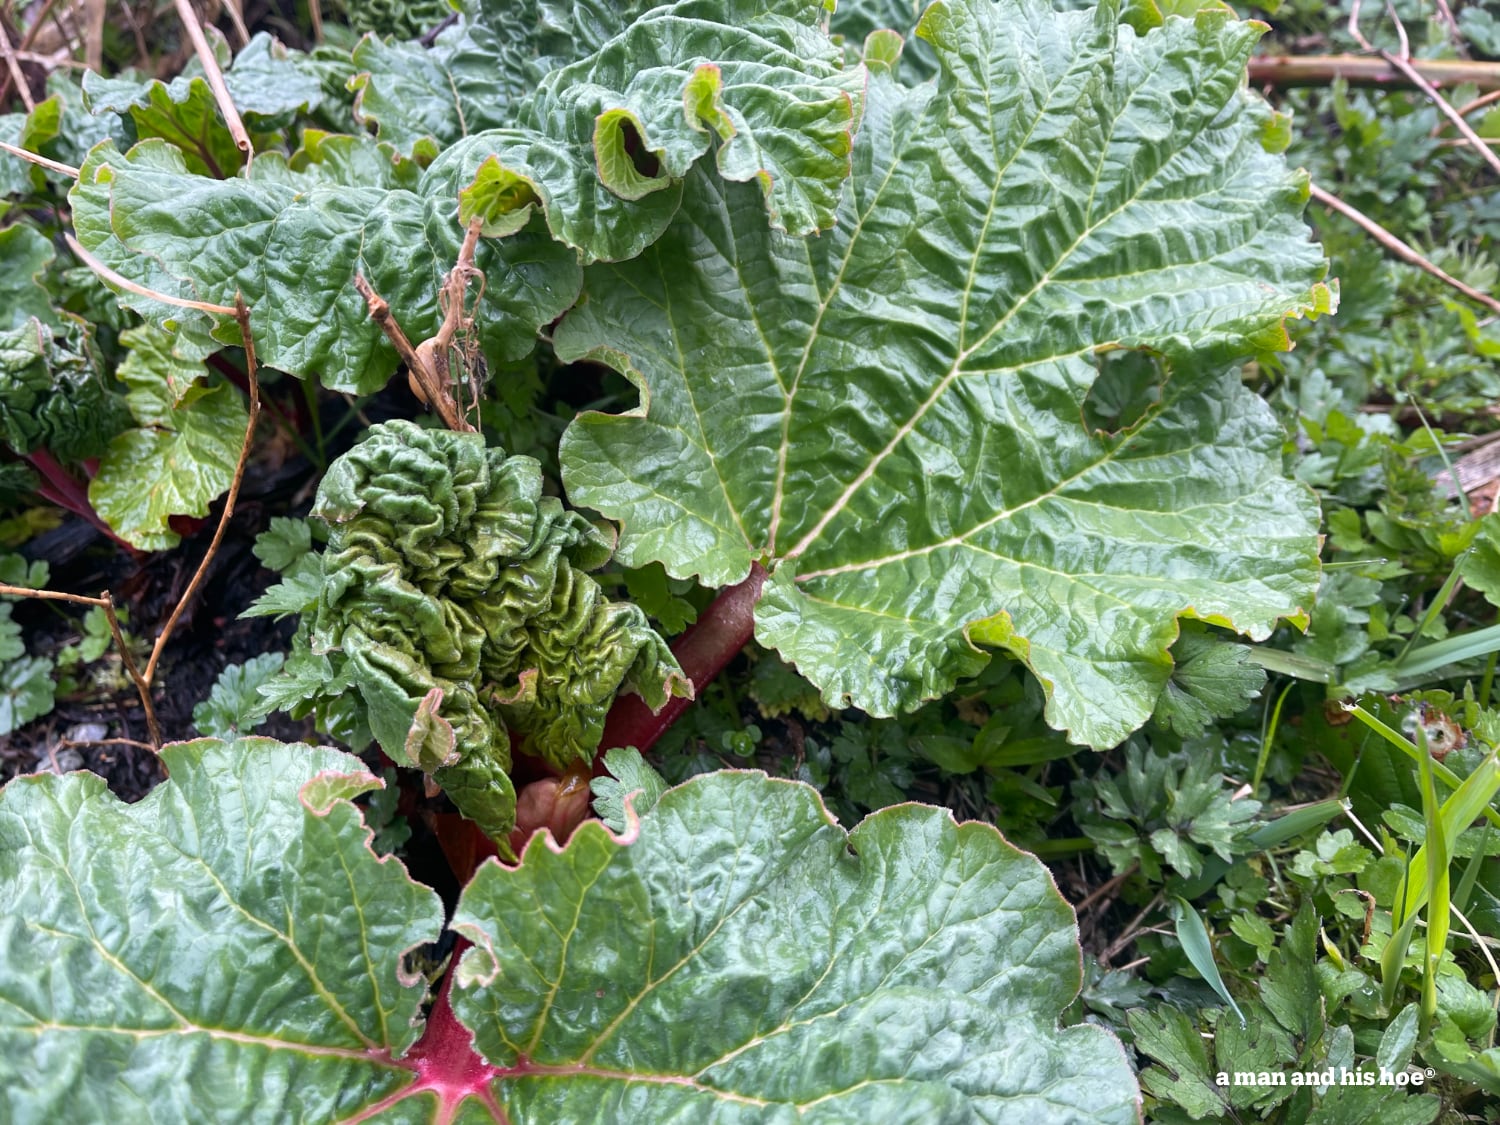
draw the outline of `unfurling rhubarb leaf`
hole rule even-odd
[[[756,634],[820,687],[829,703],[887,715],[943,694],[988,661],[979,643],[1023,658],[1048,691],[1047,720],[1083,743],[1112,746],[1148,719],[1173,668],[1168,648],[1184,615],[1260,637],[1310,603],[1318,572],[1314,496],[1282,476],[1280,427],[1229,367],[1236,357],[1288,345],[1283,320],[1329,309],[1324,263],[1298,216],[1308,188],[1263,141],[1270,110],[1244,87],[1244,67],[1259,30],[1216,11],[1139,35],[1117,24],[1115,7],[1059,14],[1045,0],[938,0],[918,29],[942,62],[937,82],[909,89],[872,75],[851,183],[833,232],[802,242],[766,230],[757,191],[695,174],[667,234],[635,261],[589,267],[583,300],[555,335],[560,358],[608,361],[641,387],[641,407],[623,415],[582,414],[563,438],[563,474],[571,499],[622,522],[621,561],[719,585],[741,581],[757,560],[773,571],[756,612]],[[1157,355],[1164,386],[1133,424],[1109,433],[1085,420],[1102,353],[1125,347]]]
[[[327,1122],[342,1118],[411,1080],[397,1062],[418,1036],[426,982],[402,969],[403,954],[438,937],[444,913],[436,893],[411,881],[398,861],[377,859],[352,797],[380,785],[348,754],[251,738],[229,743],[206,739],[167,747],[161,755],[172,776],[138,804],[124,805],[92,773],[17,777],[0,796],[0,1062],[0,1119],[19,1122],[202,1121]]]
[[[1043,866],[982,824],[956,825],[946,810],[910,805],[882,810],[846,835],[807,785],[728,771],[700,777],[664,794],[626,844],[592,821],[577,830],[564,850],[535,836],[518,869],[483,866],[463,895],[453,925],[475,944],[458,966],[452,1004],[483,1057],[500,1069],[488,1088],[512,1123],[605,1120],[744,1122],[1136,1122],[1135,1080],[1117,1042],[1098,1026],[1056,1026],[1081,981],[1075,922]]]
[[[593,756],[609,706],[621,690],[639,693],[656,710],[672,695],[692,692],[673,656],[637,606],[607,601],[585,570],[604,564],[612,551],[609,537],[553,497],[543,496],[539,463],[486,447],[481,435],[424,429],[396,420],[372,428],[364,441],[329,467],[312,513],[330,526],[327,550],[294,563],[285,582],[269,591],[252,613],[302,612],[303,620],[281,682],[266,691],[280,706],[305,709],[359,701],[356,719],[397,762],[433,773],[462,811],[501,841],[514,824],[515,795],[508,776],[511,757],[507,725],[522,736],[524,749],[561,767]]]

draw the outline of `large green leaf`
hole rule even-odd
[[[397,354],[373,323],[352,279],[361,272],[390,304],[408,337],[416,342],[434,335],[442,319],[438,296],[441,279],[455,266],[462,238],[455,196],[425,190],[336,182],[340,169],[353,173],[367,166],[335,147],[343,162],[318,161],[299,172],[284,161],[257,161],[251,179],[220,180],[192,174],[179,151],[159,140],[143,142],[122,156],[111,144],[95,149],[71,194],[77,235],[84,246],[121,275],[167,296],[228,306],[239,291],[252,309],[252,323],[261,362],[299,376],[317,375],[327,387],[366,394],[382,386],[397,366]],[[497,358],[518,358],[532,350],[536,329],[569,307],[578,292],[579,270],[576,254],[534,229],[480,247],[475,262],[487,275],[477,320],[484,345]],[[119,300],[154,321],[181,326],[205,352],[217,346],[204,335],[209,329],[221,343],[239,343],[234,320],[171,306],[126,290]]]
[[[411,1079],[394,1061],[417,1039],[425,983],[402,969],[404,953],[439,936],[443,914],[437,895],[411,881],[397,862],[377,860],[351,797],[380,785],[355,758],[329,750],[246,738],[230,744],[209,739],[169,746],[162,753],[172,778],[139,803],[127,806],[110,794],[102,778],[83,773],[18,778],[0,793],[0,1094],[0,1119],[21,1122],[331,1121],[354,1112]]]
[[[881,811],[846,835],[809,786],[728,771],[698,778],[662,796],[628,845],[591,821],[561,850],[535,837],[518,870],[487,864],[466,889],[453,924],[476,943],[458,967],[453,1010],[475,1032],[475,1046],[501,1073],[490,1089],[512,1122],[605,1120],[749,1122],[1136,1122],[1139,1108],[1133,1075],[1114,1037],[1093,1025],[1058,1029],[1057,1017],[1081,983],[1075,922],[1043,866],[982,824],[956,825],[945,810],[909,805]]]
[[[425,981],[402,963],[407,952],[438,937],[443,917],[438,897],[370,850],[371,834],[349,799],[380,784],[352,756],[249,737],[175,744],[162,751],[172,777],[137,805],[124,805],[92,774],[24,776],[0,790],[0,1118],[19,1121],[433,1122],[698,1121],[1135,1123],[1140,1099],[1120,1044],[1098,1026],[1057,1027],[1058,1015],[1081,983],[1076,923],[1043,866],[982,824],[955,825],[947,811],[910,805],[880,812],[846,835],[807,786],[749,773],[707,775],[665,794],[627,840],[587,823],[564,850],[537,836],[517,869],[487,865],[463,894],[455,924],[479,943],[456,969],[452,1012],[440,1001],[420,1042]],[[464,1020],[489,1063],[471,1055]]]
[[[773,4],[735,0],[686,0],[651,12],[613,34],[588,56],[547,73],[531,96],[517,102],[510,127],[477,133],[440,159],[458,189],[480,179],[465,204],[502,234],[534,207],[542,209],[555,236],[595,260],[631,258],[660,235],[679,205],[682,177],[714,146],[717,170],[728,180],[759,183],[772,226],[802,236],[830,226],[850,164],[850,152],[865,80],[863,69],[848,65],[821,27],[822,5],[811,0],[778,0]],[[430,98],[406,93],[412,115],[423,121],[439,120],[453,105],[434,75]],[[491,201],[482,169],[489,163],[488,177],[504,187],[499,206]],[[600,35],[602,22],[575,11],[572,21]]]
[[[584,300],[556,334],[559,356],[609,361],[642,388],[641,408],[621,416],[583,414],[566,433],[561,454],[570,497],[624,523],[620,559],[721,585],[742,580],[757,559],[774,569],[757,612],[757,632],[838,704],[885,715],[942,694],[988,659],[972,642],[1006,648],[1027,661],[1049,691],[1048,720],[1085,743],[1113,745],[1148,718],[1172,669],[1168,649],[1183,614],[1265,637],[1278,617],[1307,606],[1316,580],[1316,510],[1311,492],[1282,479],[1280,427],[1227,367],[1234,357],[1286,344],[1283,318],[1328,309],[1323,260],[1299,219],[1307,184],[1263,145],[1271,111],[1244,88],[1243,71],[1259,28],[1210,12],[1140,36],[1114,22],[1113,9],[1059,14],[1040,0],[939,0],[918,31],[938,51],[944,70],[937,84],[904,90],[887,77],[872,77],[853,176],[836,229],[812,242],[767,232],[756,193],[698,175],[670,231],[637,261],[589,269]],[[1105,353],[1122,347],[1158,353],[1164,385],[1131,424],[1107,433],[1086,419]]]

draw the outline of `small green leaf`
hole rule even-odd
[[[280,653],[265,653],[243,662],[228,665],[220,674],[206,699],[195,706],[192,713],[194,727],[201,735],[225,739],[250,732],[265,719],[272,709],[271,705],[259,692],[259,688],[282,668],[285,656]]]
[[[665,780],[642,757],[635,748],[614,748],[606,751],[603,762],[610,775],[591,779],[590,788],[594,795],[593,810],[610,830],[618,835],[624,834],[630,829],[625,807],[626,798],[630,798],[632,810],[637,818],[643,816],[651,810],[667,787]]]
[[[280,516],[274,516],[265,530],[258,534],[251,551],[267,569],[283,574],[312,550],[312,534],[308,521]]]
[[[35,719],[50,713],[55,705],[54,666],[52,660],[42,657],[22,657],[0,666],[3,676],[0,683],[0,736],[8,735]]]
[[[1405,1006],[1387,1025],[1381,1037],[1375,1060],[1380,1069],[1394,1074],[1406,1068],[1410,1060],[1417,1041],[1419,1018],[1419,1004],[1412,1003]]]
[[[1185,625],[1183,633],[1172,647],[1173,671],[1158,700],[1153,717],[1185,738],[1194,738],[1204,733],[1215,720],[1235,716],[1258,696],[1266,681],[1266,671],[1249,659],[1250,650],[1247,646],[1224,641],[1200,629]]]

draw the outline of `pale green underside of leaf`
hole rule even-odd
[[[438,286],[457,260],[462,236],[455,195],[329,182],[327,167],[300,177],[273,161],[259,178],[219,180],[190,174],[178,151],[156,140],[140,144],[123,156],[109,144],[95,149],[71,195],[78,239],[108,266],[133,281],[170,296],[229,307],[239,291],[251,308],[251,322],[261,363],[301,376],[317,375],[328,388],[363,394],[379,389],[397,367],[397,355],[370,318],[366,304],[352,286],[355,273],[362,273],[395,312],[413,342],[433,336],[440,323]],[[577,254],[534,229],[481,245],[475,261],[487,276],[478,320],[485,347],[495,357],[512,360],[530,352],[537,329],[572,304],[580,282]],[[239,343],[233,319],[177,308],[125,290],[119,300],[149,319],[182,327],[178,350],[186,354],[196,339],[199,355],[217,346],[205,337],[210,328],[219,343]]]
[[[0,1117],[19,1122],[192,1122],[233,1120],[327,1122],[347,1115],[400,1085],[409,1073],[371,1056],[375,1050],[403,1054],[416,1038],[425,986],[402,978],[399,958],[409,949],[437,938],[443,913],[436,894],[410,880],[398,862],[377,860],[358,812],[347,799],[377,784],[357,759],[332,751],[246,738],[233,743],[205,740],[168,746],[162,753],[172,778],[136,805],[123,805],[94,774],[28,776],[10,782],[0,800],[0,1064]]]
[[[1281,478],[1280,431],[1269,411],[1223,371],[1235,357],[1286,344],[1282,319],[1328,308],[1322,257],[1298,218],[1306,184],[1260,144],[1267,109],[1243,88],[1244,65],[1258,30],[1213,13],[1138,37],[1106,13],[1057,13],[1035,0],[955,0],[933,6],[922,25],[947,67],[937,85],[907,90],[872,78],[852,182],[834,231],[800,242],[766,231],[755,192],[694,176],[672,228],[638,260],[588,270],[584,301],[557,332],[559,356],[609,361],[642,387],[642,407],[623,416],[583,415],[565,434],[561,457],[570,498],[623,522],[620,559],[721,585],[741,580],[757,558],[776,569],[757,612],[757,634],[821,688],[828,702],[887,715],[944,693],[987,660],[966,635],[1024,657],[1049,689],[1048,720],[1082,742],[1111,746],[1147,719],[1172,668],[1167,651],[1183,613],[1264,637],[1277,619],[1308,604],[1316,578],[1316,507],[1310,492]],[[1172,372],[1159,401],[1133,429],[1109,436],[1083,424],[1098,351],[1116,345],[1165,354]]]
[[[487,864],[464,892],[454,924],[476,943],[460,966],[452,1003],[490,1062],[568,1068],[565,1074],[502,1077],[491,1088],[513,1123],[601,1120],[667,1122],[1136,1122],[1137,1096],[1131,1071],[1113,1037],[1091,1025],[1059,1030],[1056,1021],[1081,981],[1074,919],[1042,865],[981,824],[957,826],[945,810],[909,805],[881,811],[846,835],[807,785],[724,771],[664,793],[628,847],[589,821],[561,852],[535,837],[518,870]]]

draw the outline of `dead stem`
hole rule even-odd
[[[1500,157],[1482,140],[1460,112],[1453,107],[1411,62],[1409,41],[1404,25],[1388,0],[1387,11],[1395,26],[1401,47],[1398,53],[1374,47],[1361,31],[1359,25],[1362,0],[1353,0],[1348,19],[1348,32],[1366,51],[1377,54],[1406,77],[1409,82],[1426,96],[1485,160],[1496,173],[1500,175]]]
[[[153,750],[158,750],[162,743],[160,731],[150,693],[150,668],[144,675],[140,670],[126,644],[111,595],[106,589],[98,598],[58,591],[33,589],[0,584],[0,596],[6,596],[69,602],[103,609],[114,641],[121,655],[123,666],[136,687],[141,700],[149,731]]]
[[[21,98],[23,105],[28,113],[35,109],[35,103],[15,55],[15,50],[4,28],[3,22],[0,22],[0,55],[3,55],[9,76]]]
[[[189,0],[175,0],[176,9],[205,73],[204,74],[237,147],[245,154],[245,170],[249,170],[253,157],[253,145],[224,82],[222,72]]]
[[[249,457],[260,409],[257,362],[249,319],[249,309],[241,295],[236,293],[234,315],[239,327],[245,353],[249,403],[248,420],[240,453],[217,527],[207,550],[188,586],[155,641],[145,672],[145,680],[149,686],[166,644],[177,622],[206,578],[209,567],[219,547],[233,513]]]
[[[85,250],[72,234],[65,234],[65,241],[72,252],[94,272],[107,282],[127,291],[173,306],[193,309],[218,315],[237,316],[236,308],[167,295],[147,288],[118,274]]]
[[[42,8],[26,30],[15,50],[15,54],[19,59],[32,46],[43,23],[51,13],[57,0],[46,0]],[[3,103],[9,92],[12,80],[20,81],[20,77],[8,71],[0,77],[0,103]]]
[[[355,275],[354,286],[366,303],[371,317],[391,342],[407,367],[412,388],[419,398],[432,407],[450,430],[469,433],[475,430],[454,398],[449,358],[454,338],[472,328],[472,318],[465,316],[465,301],[470,278],[483,275],[473,264],[481,224],[477,219],[468,226],[455,267],[445,278],[440,291],[444,316],[437,335],[414,347],[396,320],[388,304],[361,273]]]
[[[1500,301],[1451,276],[1410,245],[1391,233],[1348,203],[1315,185],[1310,185],[1311,196],[1325,206],[1343,215],[1358,225],[1395,256],[1425,271],[1466,296],[1495,312],[1500,313]]]
[[[79,169],[0,141],[0,150],[54,172],[69,176],[76,180],[79,174]]]

